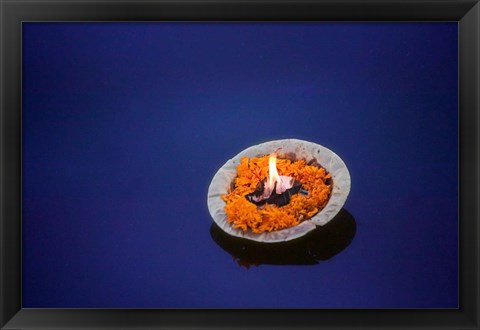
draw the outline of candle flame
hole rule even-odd
[[[257,202],[268,199],[273,193],[280,194],[293,187],[294,182],[294,178],[287,176],[280,176],[277,170],[276,163],[277,158],[277,154],[280,149],[279,148],[269,156],[269,176],[266,180],[264,186],[262,195],[250,197],[253,201]]]
[[[276,151],[270,155],[269,160],[269,178],[267,181],[268,190],[272,193],[275,186],[275,184],[277,184],[277,188],[276,190],[278,191],[280,187],[280,177],[279,175],[276,167],[277,151]]]

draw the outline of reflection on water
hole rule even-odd
[[[312,265],[317,264],[321,261],[327,260],[338,254],[348,246],[354,238],[356,231],[356,225],[355,220],[351,214],[343,208],[337,215],[337,216],[324,226],[319,226],[314,230],[302,237],[290,241],[279,243],[262,243],[231,236],[222,231],[214,222],[210,229],[210,233],[213,240],[224,250],[233,256],[234,260],[241,266],[248,268],[253,265],[258,266],[262,264],[277,265]]]

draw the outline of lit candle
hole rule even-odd
[[[252,201],[259,202],[267,200],[274,194],[280,195],[284,193],[284,192],[293,187],[294,183],[294,178],[287,176],[280,176],[277,170],[276,163],[278,150],[270,155],[269,160],[269,175],[266,181],[263,185],[263,191],[258,195],[254,195],[250,197]]]

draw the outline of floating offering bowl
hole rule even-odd
[[[318,144],[296,139],[283,139],[264,143],[247,148],[225,163],[217,172],[213,178],[209,187],[207,202],[209,211],[215,223],[225,232],[230,235],[260,242],[279,242],[288,241],[302,236],[313,230],[318,226],[322,226],[331,221],[344,205],[350,191],[350,174],[343,160],[332,151]],[[230,192],[237,176],[237,169],[242,158],[246,157],[251,158],[265,156],[278,153],[279,158],[286,158],[294,160],[303,160],[308,164],[324,168],[331,176],[331,191],[328,201],[320,211],[312,217],[292,227],[268,232],[255,233],[250,230],[243,230],[235,227],[228,221],[225,209],[226,203],[221,197]],[[253,198],[257,199],[263,193],[265,182],[260,183],[255,191],[245,197],[250,201],[262,207],[263,202],[274,203],[280,207],[288,203],[291,195],[298,193],[308,194],[297,181],[291,179],[291,186],[285,187],[270,196],[263,201],[255,202]],[[278,182],[288,180],[288,178],[280,177]]]

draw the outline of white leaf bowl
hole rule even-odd
[[[350,174],[343,160],[332,151],[325,147],[311,142],[295,139],[284,139],[267,142],[247,148],[225,163],[217,172],[213,178],[209,187],[207,202],[209,211],[215,223],[229,235],[260,242],[272,243],[288,241],[302,236],[313,230],[318,226],[323,226],[335,217],[345,203],[350,191],[351,183]],[[259,157],[270,154],[280,148],[280,154],[294,153],[297,160],[303,159],[308,162],[314,159],[332,175],[333,188],[327,205],[311,219],[303,221],[299,225],[281,230],[257,234],[247,230],[235,229],[232,224],[227,222],[227,216],[224,209],[226,204],[219,196],[227,194],[230,186],[237,175],[237,168],[242,157]]]

